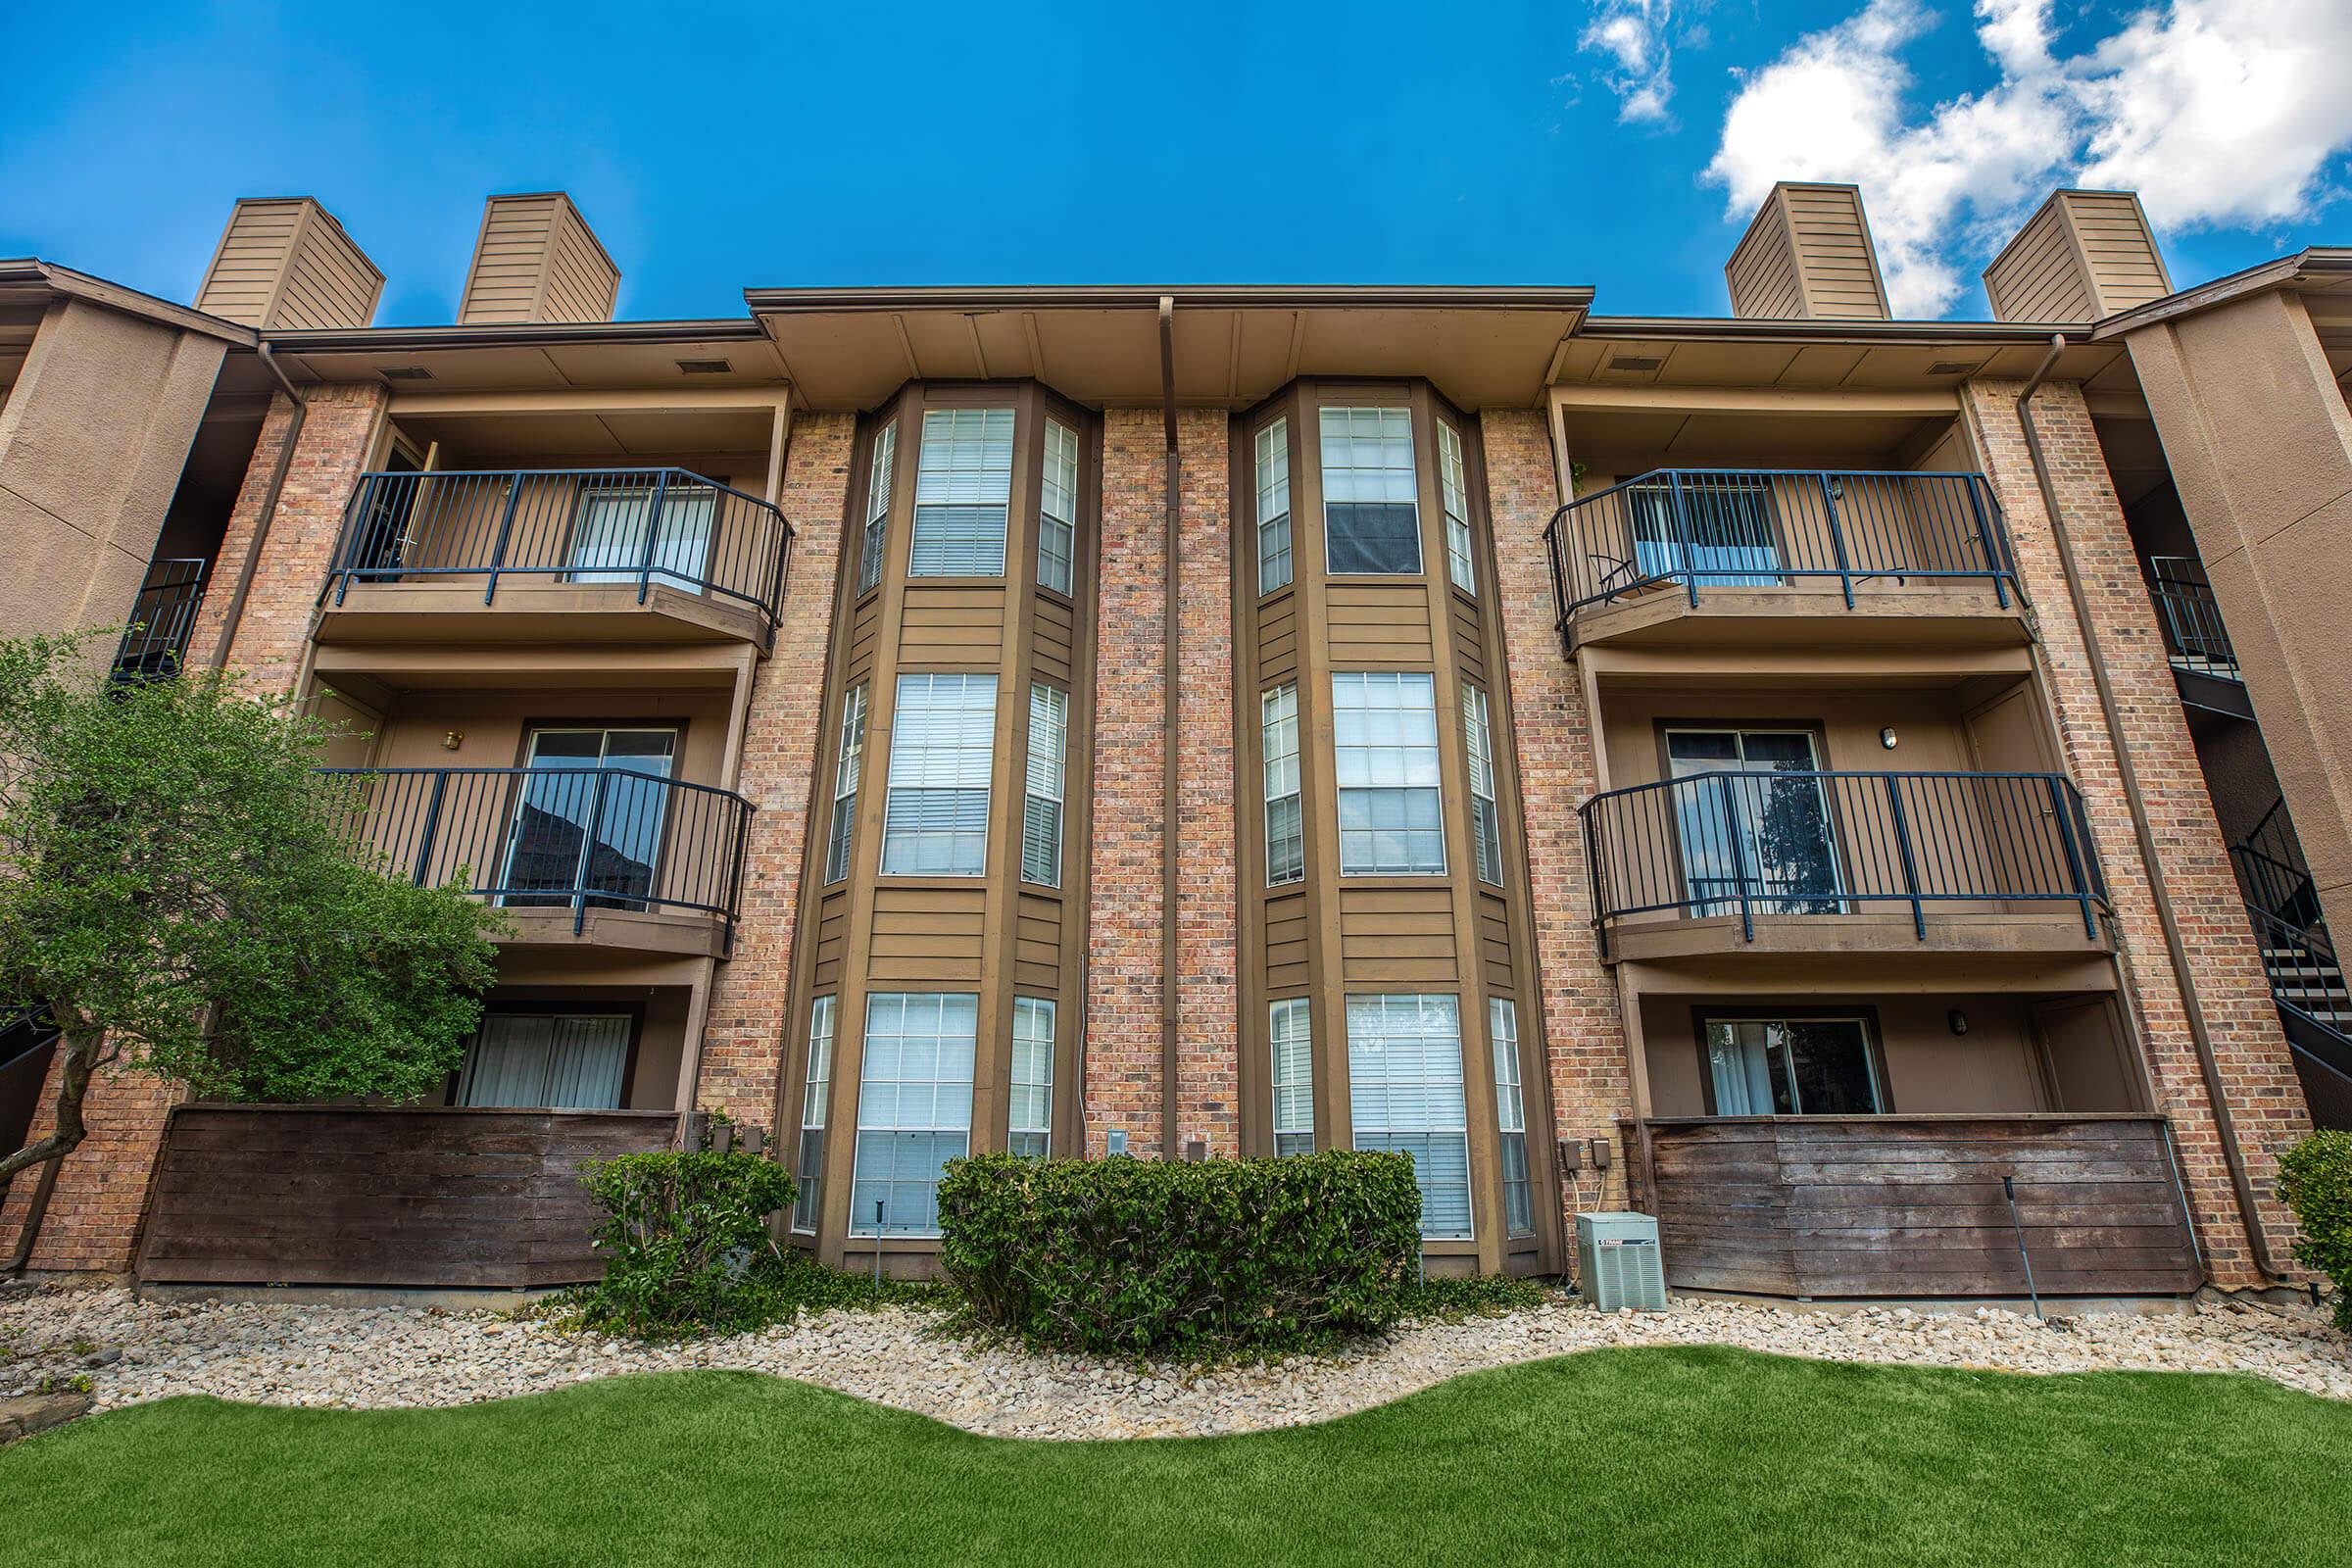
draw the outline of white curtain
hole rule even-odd
[[[619,1109],[632,1021],[625,1015],[492,1013],[486,1016],[462,1073],[458,1102],[467,1106],[548,1107],[569,1109]]]

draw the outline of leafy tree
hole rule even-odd
[[[111,685],[77,637],[0,641],[0,998],[44,1005],[61,1032],[55,1131],[0,1159],[0,1177],[72,1152],[84,1138],[82,1105],[92,1072],[115,1061],[188,1084],[201,1096],[294,1102],[341,1095],[418,1099],[458,1065],[495,973],[495,914],[452,887],[419,887],[393,877],[350,830],[362,806],[355,785],[316,771],[329,727],[304,715],[290,699],[253,696],[221,673]]]

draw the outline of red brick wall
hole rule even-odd
[[[1500,590],[1518,777],[1526,824],[1541,1007],[1557,1137],[1618,1141],[1617,1121],[1634,1107],[1616,982],[1600,961],[1592,920],[1591,887],[1578,807],[1597,789],[1592,723],[1575,667],[1561,650],[1542,532],[1559,504],[1550,447],[1541,413],[1488,409],[1480,418]],[[1589,1173],[1563,1200],[1591,1206],[1603,1201]],[[1606,1203],[1624,1200],[1624,1164],[1617,1159],[1606,1176]]]
[[[747,721],[738,790],[756,807],[744,861],[740,918],[732,958],[718,969],[706,1022],[697,1106],[719,1109],[748,1124],[778,1129],[775,1101],[785,1051],[784,1031],[817,736],[822,726],[822,702],[856,420],[847,414],[797,415],[791,432],[780,506],[796,531],[787,590],[771,654],[759,667]]]
[[[2108,669],[2204,1013],[2276,1263],[2286,1268],[2292,1218],[2273,1196],[2277,1152],[2309,1130],[2303,1102],[2185,721],[2132,542],[2080,387],[2053,383],[2034,394],[2034,416]],[[2018,382],[1975,381],[1964,387],[1964,401],[1979,433],[1984,465],[2006,514],[2017,564],[2036,619],[2046,682],[2071,770],[2082,791],[2094,841],[2110,884],[2127,975],[2162,1104],[2171,1117],[2211,1272],[2225,1286],[2258,1284],[2174,972],[2138,850],[2115,756],[2015,407]]]
[[[96,1270],[118,1272],[129,1268],[168,1111],[182,1097],[176,1084],[118,1067],[94,1074],[84,1107],[86,1141],[63,1162],[29,1266],[36,1270]],[[19,1173],[0,1207],[0,1256],[12,1256],[37,1182],[38,1168]],[[32,1139],[46,1137],[56,1124],[51,1110],[57,1087],[57,1067],[52,1066],[30,1133]]]
[[[1232,538],[1228,417],[1222,411],[1194,411],[1179,415],[1180,559],[1178,905],[1178,1066],[1180,1142],[1203,1141],[1210,1156],[1239,1155],[1237,933],[1239,912],[1234,709]]]

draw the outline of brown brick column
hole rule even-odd
[[[313,615],[340,535],[346,507],[370,452],[389,393],[380,385],[322,385],[306,388],[307,413],[228,659],[248,675],[258,692],[290,693],[301,665]],[[215,654],[289,425],[293,408],[281,392],[274,396],[231,514],[191,643],[193,662],[209,664]]]
[[[1238,908],[1233,643],[1232,515],[1230,506],[1229,417],[1221,411],[1194,411],[1180,415],[1180,594],[1178,897],[1179,1120],[1181,1139],[1203,1141],[1211,1157],[1240,1154],[1237,956]]]
[[[2197,989],[2275,1261],[2287,1267],[2292,1219],[2274,1197],[2278,1152],[2309,1130],[2304,1105],[2122,513],[2080,386],[2052,383],[2034,394],[2034,416],[2083,584],[2190,962],[2186,978],[2173,971],[2113,749],[2015,407],[2019,382],[1980,380],[1962,389],[1987,474],[2006,515],[2017,565],[2034,614],[2048,689],[2070,768],[2083,795],[2092,836],[2110,886],[2125,967],[2162,1108],[2171,1118],[2210,1271],[2225,1287],[2258,1284],[2182,1006],[2182,978]]]
[[[1618,1120],[1634,1106],[1616,982],[1599,959],[1592,919],[1591,886],[1579,808],[1597,788],[1594,728],[1575,667],[1561,648],[1542,533],[1560,502],[1543,415],[1534,411],[1487,410],[1480,417],[1501,601],[1518,777],[1526,821],[1542,1018],[1554,1120],[1559,1138],[1618,1140]],[[1626,1198],[1624,1162],[1613,1161],[1599,1202],[1616,1205]],[[1585,1203],[1595,1203],[1587,1175]]]
[[[771,654],[759,667],[746,724],[738,789],[755,807],[744,861],[740,917],[732,956],[717,972],[705,1027],[697,1107],[720,1109],[748,1124],[778,1130],[776,1098],[787,1044],[784,1037],[816,743],[823,721],[823,692],[846,511],[846,488],[857,421],[848,414],[803,414],[794,418],[779,504],[796,532],[787,590]]]

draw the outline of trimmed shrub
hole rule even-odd
[[[1408,1156],[1382,1152],[1334,1152],[1278,1158],[1180,1162],[1043,1160],[994,1153],[951,1162],[939,1190],[942,1270],[962,1292],[971,1320],[1040,1346],[1127,1353],[1294,1348],[1391,1325],[1407,1311],[1418,1275],[1420,1199]]]
[[[2352,1133],[2325,1129],[2287,1150],[2280,1159],[2279,1197],[2294,1210],[2302,1235],[2292,1250],[2298,1261],[2328,1276],[2334,1284],[2333,1315],[2337,1328],[2352,1335]]]
[[[774,1299],[773,1266],[782,1261],[766,1221],[796,1199],[794,1179],[773,1159],[745,1151],[643,1152],[593,1164],[581,1178],[607,1211],[593,1244],[608,1259],[604,1282],[581,1291],[577,1303],[587,1325],[646,1338],[753,1328],[792,1310]]]

